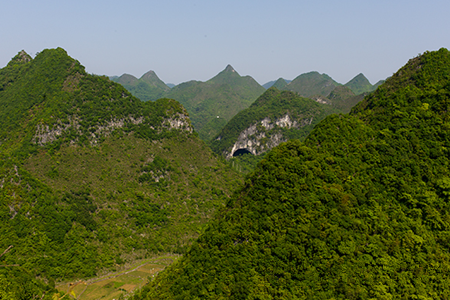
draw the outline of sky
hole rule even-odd
[[[153,70],[163,82],[177,84],[191,80],[205,81],[213,77],[229,64],[241,75],[250,75],[261,84],[280,78],[293,79],[303,73],[314,71],[327,74],[340,83],[346,83],[359,73],[363,73],[372,84],[393,74],[410,59],[426,51],[437,50],[442,47],[450,49],[450,0],[417,1],[413,0],[333,0],[281,0],[275,1],[257,0],[191,0],[167,0],[163,1],[143,0],[75,0],[1,0],[0,21],[0,68],[4,67],[19,51],[24,50],[33,57],[44,49],[62,47],[83,65],[89,73],[112,76],[125,73],[140,77],[148,71]]]

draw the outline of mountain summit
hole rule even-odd
[[[321,96],[325,97],[329,95],[332,90],[339,84],[326,74],[321,74],[315,71],[311,72],[305,73],[298,76],[284,87],[284,89],[296,92],[302,96],[305,97]]]
[[[144,101],[155,101],[158,99],[163,97],[165,92],[171,89],[162,81],[159,78],[154,71],[149,71],[142,76],[142,77],[138,79],[132,75],[124,74],[118,78],[114,77],[112,80],[123,85],[123,86],[135,96]]]
[[[242,78],[246,78],[245,77],[241,77],[237,71],[230,65],[227,65],[225,69],[219,73],[214,77],[208,80],[208,82],[219,84],[238,84],[238,85],[242,84]]]
[[[22,63],[26,63],[31,61],[32,60],[31,56],[27,54],[24,50],[21,50],[8,64]]]
[[[240,111],[250,106],[253,101],[264,92],[264,88],[260,85],[250,76],[240,76],[236,70],[231,65],[227,65],[225,69],[212,78],[205,82],[196,81],[192,81],[180,84],[171,89],[165,96],[175,99],[181,103],[188,111],[193,124],[202,139],[209,140],[220,131],[221,128],[235,115]]]
[[[224,71],[227,72],[236,72],[234,68],[229,64],[228,64],[225,69]]]
[[[357,95],[367,92],[371,92],[375,89],[374,87],[365,76],[361,73],[360,73],[352,79],[347,83],[344,85],[348,87]]]

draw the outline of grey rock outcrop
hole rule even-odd
[[[281,143],[287,141],[287,138],[283,135],[282,128],[288,128],[288,129],[301,127],[312,124],[313,118],[306,118],[298,120],[293,119],[289,114],[285,114],[285,115],[273,121],[267,117],[253,124],[241,132],[238,138],[230,150],[224,153],[227,159],[231,158],[236,151],[240,149],[245,149],[254,155],[259,155],[277,146]]]

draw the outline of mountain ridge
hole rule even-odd
[[[111,80],[120,84],[121,84],[136,97],[143,101],[155,101],[160,98],[163,98],[165,93],[171,89],[157,76],[157,75],[154,71],[150,70],[144,74],[138,79],[134,76],[126,73],[118,77],[110,77]]]

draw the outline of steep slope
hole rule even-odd
[[[228,159],[234,156],[237,150],[245,150],[255,155],[259,155],[268,151],[281,143],[293,138],[304,139],[313,128],[317,124],[328,115],[337,111],[332,109],[329,105],[317,103],[316,101],[307,98],[303,98],[292,92],[288,91],[281,91],[272,87],[262,95],[248,108],[238,113],[221,131],[210,143],[212,149],[217,153],[224,156]]]
[[[302,74],[298,76],[287,85],[284,89],[296,92],[304,97],[310,98],[314,96],[322,96],[326,97],[339,84],[326,74],[321,74],[317,72],[313,71],[308,73]]]
[[[194,133],[185,109],[176,100],[160,99],[155,102],[141,102],[122,87],[106,78],[88,74],[79,62],[69,57],[62,48],[41,51],[33,60],[22,51],[0,72],[0,250],[14,246],[5,258],[5,265],[21,265],[16,272],[0,267],[0,282],[7,280],[9,286],[5,293],[21,293],[20,283],[25,280],[16,274],[28,274],[32,277],[46,278],[50,282],[61,279],[92,277],[100,270],[110,270],[137,259],[163,252],[182,252],[202,230],[205,223],[226,200],[231,188],[239,183],[241,178],[216,158],[210,149]],[[32,299],[33,297],[21,296],[14,299]]]
[[[250,106],[253,101],[264,92],[264,88],[257,83],[254,79],[249,76],[240,76],[229,64],[224,70],[214,77],[206,82],[192,81],[178,85],[170,90],[165,96],[172,98],[180,102],[186,109],[189,113],[193,126],[203,140],[209,140],[218,133],[223,126],[235,115],[240,111]]]
[[[111,80],[121,84],[136,97],[143,101],[155,101],[165,95],[163,94],[171,89],[162,81],[159,78],[154,71],[150,71],[146,73],[139,79],[133,76],[128,74],[124,74],[119,77],[111,77]]]
[[[372,85],[366,77],[361,73],[360,73],[352,79],[347,83],[344,85],[349,88],[357,95],[364,93],[367,93],[372,91],[377,88],[376,87]]]
[[[450,124],[450,52],[444,49],[434,52],[428,52],[411,60],[393,76],[352,110],[350,115],[332,115],[320,123],[303,143],[294,141],[283,144],[271,151],[252,175],[247,178],[245,187],[238,191],[181,260],[159,276],[142,294],[148,299],[187,299],[202,298],[255,299],[445,299],[450,297],[450,255],[449,242],[450,216],[450,183],[449,170]]]

